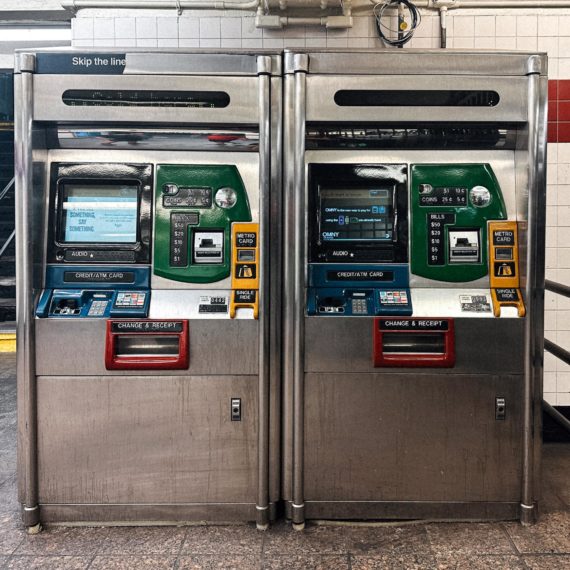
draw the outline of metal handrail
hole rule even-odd
[[[0,259],[1,259],[4,253],[14,239],[15,237],[16,232],[14,229],[2,246],[0,250]]]
[[[558,345],[547,339],[544,339],[544,348],[549,352],[561,360],[563,360],[566,364],[570,364],[570,351],[568,351]]]
[[[9,237],[6,240],[0,249],[0,257],[1,259],[6,250],[14,239],[15,237],[15,230],[13,230]],[[9,191],[14,185],[15,181],[15,177],[13,177],[3,189],[0,193],[0,202],[6,196]]]
[[[570,420],[562,414],[551,405],[543,399],[542,404],[543,410],[562,427],[570,433]],[[552,354],[557,358],[570,365],[570,352],[553,342],[545,338],[544,341],[544,349]],[[549,280],[545,280],[545,289],[547,290],[566,297],[570,297],[570,287],[566,285]]]
[[[15,182],[15,177],[13,177],[4,188],[0,193],[0,200],[2,200],[11,188],[14,186]]]
[[[545,289],[552,292],[568,297],[570,297],[570,287],[550,280],[545,280]]]
[[[543,399],[542,404],[543,410],[547,413],[561,426],[569,432],[570,432],[570,420],[567,418],[547,402]]]

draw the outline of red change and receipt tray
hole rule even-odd
[[[107,321],[105,356],[105,365],[108,370],[149,370],[162,369],[166,370],[187,369],[189,365],[189,337],[188,320],[153,320],[143,319],[139,320],[111,319]]]
[[[373,358],[375,367],[453,367],[455,363],[455,346],[454,323],[453,319],[423,318],[375,318],[373,322],[374,329],[373,336]]]

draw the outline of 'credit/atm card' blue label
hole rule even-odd
[[[106,289],[113,288],[118,289],[127,286],[135,288],[150,288],[150,267],[112,267],[61,265],[48,265],[46,273],[46,288],[83,288],[88,287],[92,289],[102,288]]]
[[[360,287],[364,286],[378,288],[392,288],[396,287],[405,288],[409,286],[409,272],[407,264],[372,264],[310,264],[309,269],[309,287]]]

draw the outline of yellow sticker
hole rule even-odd
[[[404,21],[402,21],[399,26],[400,30],[404,31],[408,28],[408,24]]]

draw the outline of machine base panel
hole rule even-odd
[[[148,523],[169,525],[177,525],[181,523],[212,522],[250,522],[256,520],[256,505],[252,503],[208,503],[196,504],[151,504],[129,505],[120,504],[98,505],[64,504],[49,504],[40,506],[41,521],[45,523],[64,523],[68,524],[81,523],[91,523],[99,525],[120,525],[126,523],[130,525],[144,525]]]
[[[314,519],[344,519],[353,520],[396,519],[409,520],[413,519],[438,520],[464,520],[468,521],[481,520],[517,520],[520,516],[520,504],[516,502],[449,502],[381,501],[375,502],[353,501],[305,501],[305,513],[307,520]]]

